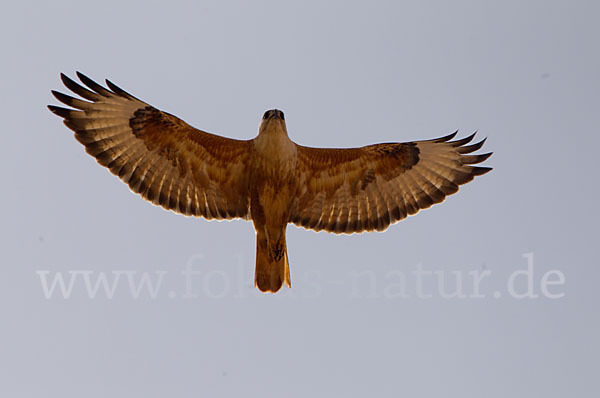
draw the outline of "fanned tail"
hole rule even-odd
[[[280,290],[284,282],[289,287],[291,287],[291,282],[285,235],[285,230],[281,235],[280,241],[269,243],[265,232],[261,232],[257,233],[256,265],[255,277],[255,286],[261,291],[275,293]]]

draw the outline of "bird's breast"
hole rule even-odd
[[[256,226],[257,224],[279,225],[287,223],[290,206],[293,200],[295,193],[296,166],[298,157],[297,148],[286,135],[285,139],[268,137],[264,139],[255,141],[254,152],[252,157],[250,179],[252,217]]]
[[[264,178],[273,178],[277,179],[288,178],[295,174],[298,156],[297,151],[297,146],[284,134],[260,134],[254,141],[254,153],[252,158],[253,170],[253,174],[257,174]]]

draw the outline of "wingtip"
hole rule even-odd
[[[487,173],[494,169],[491,167],[473,166],[472,175],[477,176],[479,176]]]
[[[62,102],[65,102],[61,100],[68,96],[60,92],[55,90],[51,90],[51,94],[58,100]]]
[[[472,133],[472,134],[464,138],[448,143],[455,147],[459,147],[464,145],[472,141],[475,136],[476,133]]]
[[[480,141],[470,145],[456,147],[456,151],[459,153],[464,154],[468,154],[474,152],[478,150],[483,146],[487,139],[487,138],[488,137],[484,138]]]
[[[133,100],[138,100],[139,102],[139,99],[132,95],[127,92],[112,82],[108,79],[105,79],[106,84],[108,88],[114,92],[116,94],[122,97]]]
[[[452,133],[442,137],[431,140],[434,142],[438,142],[440,143],[442,142],[446,142],[452,139],[458,134],[459,130],[456,130],[456,131]]]
[[[69,111],[66,109],[58,106],[52,105],[47,105],[47,107],[49,110],[49,111],[58,116],[62,117],[66,117],[65,115],[65,111]]]
[[[485,161],[490,157],[492,156],[492,152],[488,152],[480,155],[475,155],[478,159],[477,163],[481,163]]]
[[[89,84],[91,84],[93,86],[98,84],[95,82],[90,78],[81,72],[79,71],[75,71],[76,75],[80,81],[84,84],[89,87],[88,83]]]
[[[105,79],[105,82],[108,88],[114,92],[122,95],[127,93],[115,84],[110,81],[109,79]]]
[[[82,83],[97,94],[103,97],[109,97],[114,94],[109,90],[94,81],[82,73],[77,70],[76,74]]]
[[[70,82],[75,83],[70,77],[65,74],[61,72],[60,74],[60,78],[64,85],[65,83],[66,87]]]

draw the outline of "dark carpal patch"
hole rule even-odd
[[[138,138],[144,139],[144,136],[148,134],[147,126],[151,125],[154,129],[158,128],[162,128],[166,129],[173,126],[172,122],[163,117],[164,113],[151,106],[146,106],[148,107],[138,109],[128,121],[134,135]]]
[[[401,161],[401,165],[404,170],[408,170],[418,162],[419,158],[419,149],[415,142],[409,143],[398,143],[382,144],[374,146],[374,152],[389,158]]]
[[[359,189],[362,190],[366,189],[367,186],[374,181],[376,177],[375,170],[373,169],[368,169],[364,173],[360,182]]]

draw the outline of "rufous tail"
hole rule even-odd
[[[256,265],[255,276],[255,286],[261,291],[275,293],[280,290],[284,282],[289,287],[291,287],[291,282],[285,235],[285,230],[281,235],[280,239],[275,242],[269,242],[265,233],[261,231],[257,235]]]

